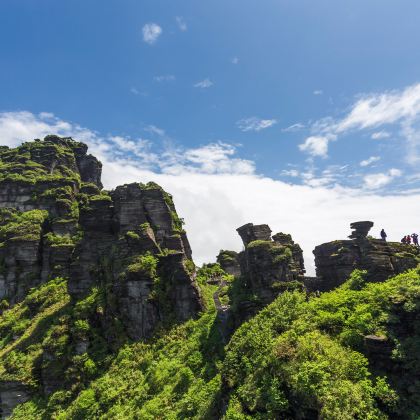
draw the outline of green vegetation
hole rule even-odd
[[[47,244],[53,247],[68,246],[75,246],[78,241],[82,238],[82,232],[80,232],[76,235],[70,236],[72,235],[67,234],[63,235],[58,235],[51,232],[50,232],[43,236],[44,237]]]
[[[254,240],[247,245],[247,248],[253,248],[260,247],[267,248],[271,248],[275,244],[271,241],[258,240]]]
[[[40,239],[42,229],[42,225],[48,216],[48,212],[43,210],[33,210],[25,212],[20,212],[16,210],[6,209],[0,209],[0,243],[7,241],[16,241],[20,240],[31,241]]]
[[[137,256],[132,259],[127,267],[125,274],[135,273],[151,278],[155,278],[157,274],[157,263],[158,259],[149,253],[145,253],[147,254]]]
[[[355,272],[346,284],[338,289],[307,301],[305,295],[299,292],[286,292],[254,318],[240,327],[229,343],[221,375],[227,382],[232,393],[226,418],[245,418],[249,415],[257,415],[261,418],[296,418],[314,415],[330,419],[418,417],[420,410],[418,399],[420,390],[411,373],[420,369],[420,326],[413,326],[409,334],[404,333],[403,322],[420,311],[420,273],[414,270],[381,284],[363,284],[363,272]],[[387,354],[376,354],[369,365],[366,357],[367,351],[364,337],[368,335],[387,337],[392,349],[387,360]],[[384,357],[382,365],[377,357]]]
[[[235,261],[237,257],[237,253],[235,251],[225,250],[221,250],[217,258],[217,262],[221,264],[221,265],[230,263],[231,262]]]
[[[64,314],[69,301],[66,288],[66,283],[62,278],[57,278],[44,285],[30,291],[24,301],[5,311],[0,318],[0,376],[4,380],[16,380],[36,389],[39,381],[37,372],[45,341],[55,328],[62,323]]]
[[[226,405],[225,419],[271,418],[295,418],[354,419],[417,418],[420,414],[420,386],[414,377],[420,369],[420,325],[416,320],[420,314],[420,272],[413,270],[379,284],[365,283],[364,272],[356,271],[344,285],[334,291],[309,298],[301,291],[287,291],[252,319],[240,326],[224,350],[219,334],[214,305],[209,305],[200,318],[165,330],[149,342],[126,344],[112,352],[97,332],[91,321],[94,315],[104,313],[106,302],[100,289],[93,290],[92,294],[69,309],[64,280],[57,279],[30,293],[25,301],[6,311],[0,319],[2,376],[17,379],[37,389],[36,362],[47,349],[58,357],[66,380],[62,387],[47,399],[38,397],[18,407],[14,413],[14,419],[57,418],[193,418],[202,419],[222,417],[222,395]],[[217,263],[198,269],[197,279],[208,302],[217,287],[208,283],[213,277],[226,275]],[[143,255],[131,263],[130,271],[155,275],[155,262],[152,255]],[[382,352],[372,355],[366,346],[366,336],[379,337],[387,343]],[[89,353],[75,354],[69,340],[90,341]]]

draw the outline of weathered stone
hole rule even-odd
[[[159,308],[155,301],[150,298],[153,290],[154,279],[140,272],[141,273],[129,273],[127,277],[115,283],[115,287],[114,291],[119,303],[119,311],[121,319],[127,330],[128,335],[133,339],[137,340],[142,338],[149,337],[153,332],[160,319]]]
[[[195,316],[200,311],[203,309],[199,288],[188,271],[186,265],[186,256],[182,253],[172,253],[159,259],[158,272],[162,280],[167,283],[168,297],[168,301],[173,303],[175,316],[179,320],[184,321]]]
[[[262,224],[264,225],[253,225],[252,223],[248,223],[238,228],[237,231],[241,238],[243,242],[245,247],[251,242],[256,240],[271,241],[271,230],[268,225]]]
[[[349,238],[354,239],[361,239],[366,238],[371,228],[373,227],[374,223],[370,221],[361,221],[359,222],[354,222],[350,224],[351,228],[353,231]]]
[[[0,248],[0,260],[2,263],[0,273],[0,299],[7,299],[10,305],[18,302],[24,298],[31,287],[34,287],[40,283],[41,263],[41,238],[27,240],[15,240],[7,241],[4,246]]]
[[[30,391],[27,386],[26,386],[20,382],[14,381],[0,381],[0,416],[4,419],[10,417],[14,408],[18,405],[28,401],[31,397]]]
[[[317,246],[314,251],[316,270],[318,280],[310,285],[312,291],[316,286],[318,291],[327,291],[339,286],[347,280],[354,269],[367,270],[366,280],[372,282],[379,282],[384,281],[390,277],[416,267],[420,259],[420,251],[416,247],[399,243],[394,243],[376,239],[368,239],[366,235],[373,222],[360,222],[351,225],[353,229],[357,228],[359,233],[353,233],[354,240],[339,240]]]
[[[237,229],[245,245],[245,250],[239,254],[240,270],[245,299],[241,302],[237,302],[241,320],[247,319],[259,309],[268,304],[286,290],[298,288],[303,289],[304,267],[301,247],[294,243],[290,235],[279,233],[273,236],[274,242],[270,238],[271,230],[267,225],[254,226],[250,223]],[[253,296],[252,301],[246,298],[246,295]]]
[[[238,253],[234,251],[221,250],[217,257],[217,261],[225,272],[238,278],[241,274],[241,272]]]

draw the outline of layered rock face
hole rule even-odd
[[[303,278],[305,271],[303,262],[302,251],[299,245],[294,243],[290,235],[279,233],[271,237],[271,229],[266,225],[254,225],[249,223],[237,229],[243,240],[245,250],[239,254],[240,270],[244,281],[244,285],[252,301],[246,300],[242,303],[246,312],[252,312],[251,307],[260,308],[272,302],[282,292],[289,289],[303,286]]]
[[[16,149],[0,148],[0,298],[10,306],[24,298],[29,289],[57,276],[68,277],[68,291],[75,302],[87,296],[94,287],[104,287],[113,292],[106,307],[104,316],[120,317],[131,339],[139,339],[150,336],[158,324],[168,318],[183,321],[195,315],[201,308],[201,298],[191,270],[191,249],[180,219],[177,214],[171,196],[154,183],[123,185],[109,193],[101,189],[101,163],[87,152],[87,146],[71,139],[47,136],[44,140],[26,143]]]
[[[44,141],[37,141],[26,143],[16,149],[0,148],[0,243],[0,299],[6,299],[10,305],[21,300],[29,289],[54,276],[68,276],[70,259],[78,233],[78,224],[79,206],[77,197],[82,185],[93,182],[92,186],[99,192],[100,185],[101,163],[91,155],[87,155],[87,146],[67,138],[61,138],[54,136],[47,136]]]
[[[355,222],[350,225],[354,232],[348,237],[352,240],[339,240],[317,246],[314,251],[317,278],[307,283],[308,290],[327,291],[339,286],[347,280],[354,269],[368,270],[366,280],[372,282],[381,282],[392,276],[416,267],[420,260],[420,254],[419,249],[413,246],[400,243],[388,242],[366,237],[374,222]]]

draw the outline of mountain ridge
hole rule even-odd
[[[317,418],[361,418],[363,406],[373,419],[420,414],[415,398],[420,389],[415,381],[417,371],[411,372],[406,366],[417,366],[417,355],[406,358],[398,349],[417,345],[419,271],[420,251],[416,247],[370,239],[366,222],[356,223],[351,239],[322,244],[315,249],[317,278],[306,277],[301,247],[285,232],[272,235],[269,226],[248,224],[236,229],[244,242],[243,252],[221,251],[216,263],[195,267],[188,239],[170,194],[154,183],[131,183],[106,192],[101,185],[101,163],[87,152],[87,146],[70,138],[50,136],[12,149],[0,146],[0,405],[2,418],[159,418]],[[313,359],[320,361],[310,366],[326,377],[308,376],[306,386],[299,378]],[[338,371],[334,351],[348,362],[348,370]],[[414,389],[407,393],[403,387],[412,380]],[[352,310],[360,311],[360,318],[351,319]],[[140,387],[137,393],[123,387]],[[411,302],[401,310],[400,302]],[[408,331],[405,322],[413,323]],[[130,359],[137,360],[137,368]]]

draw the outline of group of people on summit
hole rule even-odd
[[[404,236],[401,240],[402,243],[408,244],[412,244],[416,246],[419,246],[418,238],[418,234],[414,233],[413,234]]]
[[[414,233],[413,234],[409,234],[405,236],[401,239],[401,243],[407,244],[409,245],[413,244],[415,246],[419,246],[418,238],[418,234]],[[386,241],[387,235],[384,229],[382,229],[380,233],[382,240]]]

